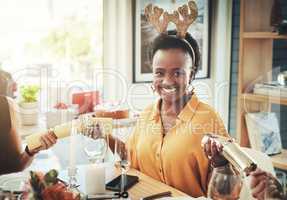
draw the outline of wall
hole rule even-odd
[[[240,0],[233,0],[232,19],[232,35],[231,56],[231,61],[230,86],[230,94],[229,115],[229,132],[234,138],[236,135],[236,122],[237,94],[237,80],[238,66],[239,46],[239,42],[240,22]]]
[[[104,78],[104,92],[103,97],[107,100],[115,100],[122,99],[125,104],[135,110],[141,110],[153,101],[156,97],[152,92],[150,88],[150,84],[132,84],[132,53],[133,49],[132,44],[132,15],[131,10],[132,4],[132,0],[104,0],[104,72],[106,72]],[[200,98],[215,107],[223,119],[226,125],[228,124],[229,83],[230,65],[230,56],[231,16],[231,1],[211,0],[214,3],[212,21],[213,27],[211,33],[211,52],[210,59],[211,70],[209,79],[197,80],[193,83]]]
[[[236,115],[237,93],[237,82],[239,47],[239,40],[240,18],[240,0],[233,0],[232,35],[232,47],[231,66],[230,81],[231,79],[230,92],[230,103],[229,126],[229,131],[233,137],[236,135]],[[274,73],[273,74],[275,78],[278,73],[278,66],[282,66],[281,67],[280,71],[287,70],[287,40],[274,40],[273,49],[273,69]],[[285,123],[287,119],[287,106],[282,106],[273,104],[272,107],[272,111],[276,112],[279,119],[281,134],[282,143],[284,148],[287,148],[287,124]],[[287,19],[287,1],[281,0],[282,9],[284,18]]]

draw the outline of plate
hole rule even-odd
[[[28,180],[28,176],[27,174],[19,173],[14,173],[16,174],[1,175],[0,178],[0,188],[3,190],[12,191],[10,192],[22,191],[22,189],[26,180]]]

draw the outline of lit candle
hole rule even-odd
[[[105,166],[102,164],[92,164],[87,166],[85,174],[85,183],[86,193],[89,194],[94,194],[105,193]]]

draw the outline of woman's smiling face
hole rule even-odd
[[[157,51],[154,56],[153,61],[153,82],[156,92],[159,94],[163,101],[170,102],[174,102],[178,100],[186,94],[186,89],[188,85],[188,81],[189,77],[190,69],[192,62],[191,58],[188,53],[184,52],[183,50],[178,48],[179,49],[162,49]]]

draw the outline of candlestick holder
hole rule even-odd
[[[75,143],[76,145],[76,136],[78,132],[79,126],[79,121],[75,119],[73,121],[72,119],[72,124],[70,138],[69,158],[69,165],[67,170],[69,179],[69,188],[76,188],[77,186],[77,181],[76,177],[77,173],[76,160]]]
[[[69,166],[68,171],[69,183],[68,181],[69,186],[67,186],[71,189],[79,187],[78,186],[78,182],[76,177],[77,173],[77,170],[79,170],[75,167],[70,167]]]

